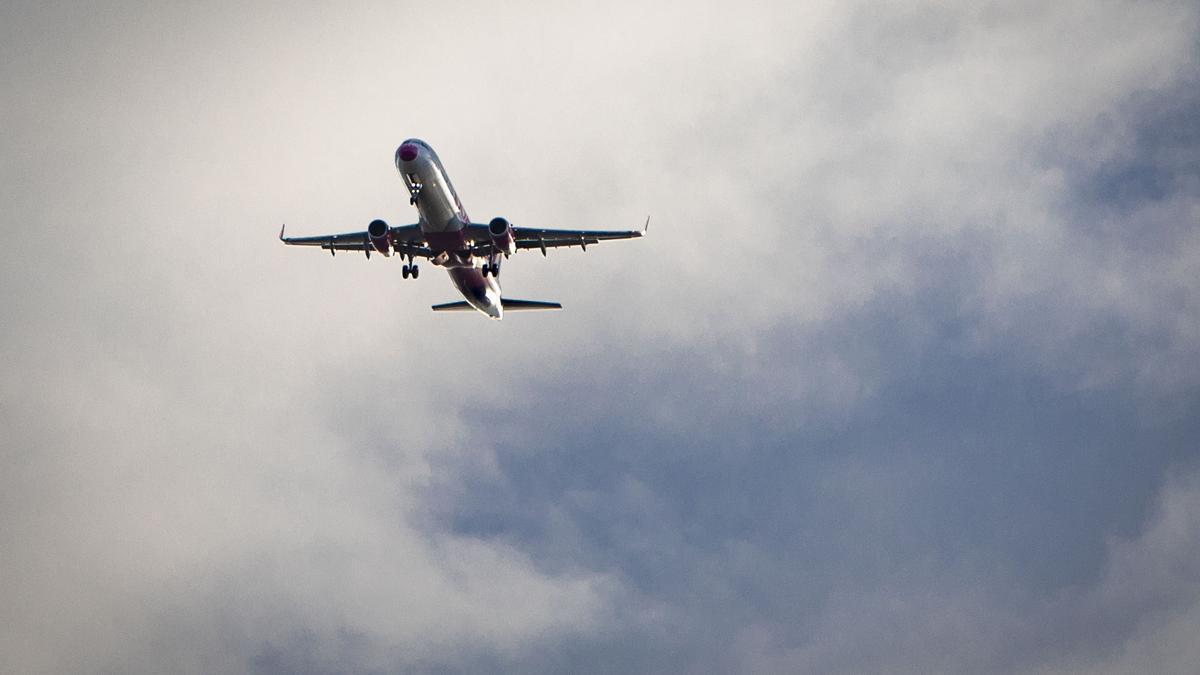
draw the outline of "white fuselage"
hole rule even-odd
[[[470,305],[491,318],[500,319],[503,314],[500,285],[495,275],[485,276],[477,263],[481,265],[484,261],[473,254],[471,243],[464,234],[470,222],[438,156],[429,145],[418,139],[408,139],[398,147],[395,157],[396,166],[402,177],[419,212],[419,225],[433,256],[429,259],[433,265],[444,267],[455,285]]]

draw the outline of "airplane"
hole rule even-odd
[[[413,258],[427,258],[432,265],[444,268],[465,300],[432,305],[434,312],[478,311],[492,319],[501,320],[505,311],[560,310],[561,303],[513,299],[502,296],[499,280],[502,261],[520,250],[539,249],[545,257],[549,248],[580,246],[585,252],[589,244],[644,236],[649,227],[649,217],[641,230],[612,231],[546,229],[514,226],[504,217],[495,217],[486,225],[471,223],[438,156],[430,146],[420,139],[409,138],[395,152],[395,164],[410,194],[409,203],[418,210],[418,223],[391,227],[382,219],[371,220],[365,231],[305,237],[286,237],[282,227],[279,237],[285,244],[320,247],[335,256],[337,251],[362,251],[369,260],[373,250],[386,257],[396,256],[407,261],[402,268],[402,277],[417,279],[420,271]]]

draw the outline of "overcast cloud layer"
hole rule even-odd
[[[1200,659],[1200,37],[1200,9],[1193,2],[656,4],[507,4],[503,9],[444,4],[105,6],[6,3],[0,11],[0,214],[0,672],[361,673],[448,671],[695,672],[1192,672]],[[456,298],[440,271],[404,282],[396,261],[282,248],[274,239],[280,221],[298,235],[360,229],[375,216],[400,225],[414,218],[390,157],[409,135],[436,146],[474,219],[503,215],[520,225],[629,229],[654,216],[648,239],[516,258],[505,269],[507,295],[562,301],[568,311],[488,322],[477,316],[432,316],[427,305]]]

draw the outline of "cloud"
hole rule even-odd
[[[1183,670],[1196,617],[1194,531],[1198,317],[1197,11],[1190,4],[842,5],[506,7],[295,6],[286,15],[241,7],[149,8],[135,3],[79,15],[53,6],[5,8],[0,74],[23,94],[6,102],[0,189],[8,244],[0,255],[0,425],[0,622],[0,665],[20,672],[130,671],[367,672],[402,670],[934,670]],[[392,262],[285,250],[272,240],[279,220],[298,233],[357,229],[374,217],[412,218],[389,161],[396,142],[414,134],[435,144],[476,220],[501,213],[524,225],[631,227],[654,215],[650,238],[513,263],[504,281],[512,295],[563,300],[568,312],[489,323],[423,311],[454,293],[435,273],[402,283]]]
[[[836,588],[811,637],[798,647],[779,643],[771,626],[751,625],[740,631],[736,644],[737,669],[775,672],[801,670],[844,672],[884,669],[900,672],[937,672],[965,669],[981,672],[1029,671],[1048,672],[1187,672],[1194,649],[1184,635],[1200,605],[1200,580],[1194,562],[1198,540],[1194,520],[1198,495],[1193,473],[1167,485],[1151,518],[1137,537],[1111,539],[1106,547],[1104,572],[1096,583],[1070,587],[1053,594],[1015,598],[995,597],[979,586],[963,586],[923,571],[902,575],[872,590]]]

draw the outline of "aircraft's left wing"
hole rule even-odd
[[[347,251],[369,252],[373,249],[366,231],[352,232],[304,237],[286,237],[281,227],[280,239],[284,244],[319,247],[332,253],[340,250]],[[394,252],[399,256],[431,257],[432,253],[424,244],[423,235],[418,224],[390,227],[389,232]]]
[[[580,246],[585,250],[587,246],[604,241],[639,238],[645,235],[649,224],[648,218],[642,230],[614,231],[549,229],[521,227],[513,226],[512,231],[517,249],[540,249],[544,256],[549,248]],[[486,225],[471,226],[471,238],[475,241],[476,249],[490,249],[489,237]]]

